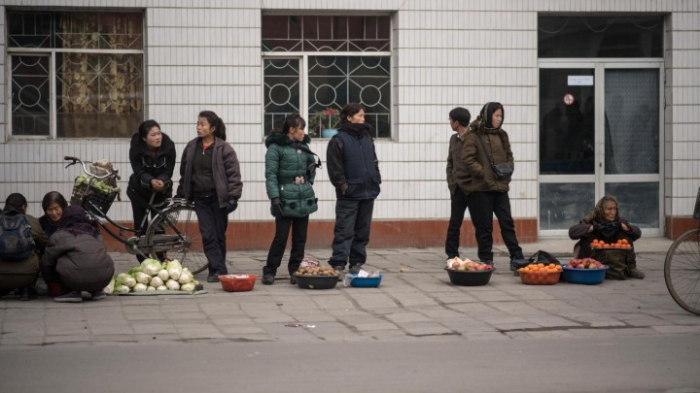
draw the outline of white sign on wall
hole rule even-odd
[[[569,75],[568,78],[568,86],[593,86],[594,84],[594,76],[590,75]]]

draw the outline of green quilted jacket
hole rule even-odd
[[[283,206],[283,216],[288,217],[304,217],[318,210],[317,199],[312,187],[315,173],[309,175],[308,166],[316,162],[315,156],[295,147],[290,138],[286,135],[278,133],[272,133],[265,140],[267,151],[265,159],[265,167],[266,189],[269,199],[280,198]],[[307,134],[302,142],[297,142],[298,146],[308,149],[310,138]],[[303,184],[295,184],[295,177],[303,177],[305,181]]]

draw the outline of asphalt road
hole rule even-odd
[[[548,338],[521,340],[482,340],[471,342],[451,340],[445,336],[432,342],[422,341],[305,343],[281,342],[221,342],[71,346],[0,349],[0,391],[5,392],[199,392],[473,392],[700,392],[700,339],[696,336],[669,336],[607,338]]]

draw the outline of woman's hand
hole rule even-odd
[[[165,183],[162,180],[158,179],[152,179],[151,182],[151,186],[155,191],[160,192],[164,191],[165,187]]]
[[[621,223],[621,228],[622,226],[623,231],[628,232],[632,231],[631,230],[625,223]]]
[[[587,231],[587,233],[592,233],[594,230],[594,225],[590,225]]]

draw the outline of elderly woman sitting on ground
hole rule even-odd
[[[636,267],[636,256],[632,243],[641,237],[641,231],[638,226],[632,225],[619,215],[619,204],[615,196],[605,196],[599,200],[594,209],[586,214],[580,222],[569,229],[569,237],[574,240],[579,240],[574,249],[575,258],[591,257],[604,263],[610,267],[606,273],[606,278],[614,278],[622,280],[629,278],[643,279],[645,274]],[[591,246],[592,240],[601,240],[608,244],[614,244],[620,240],[625,239],[633,247],[623,250],[593,250]]]

